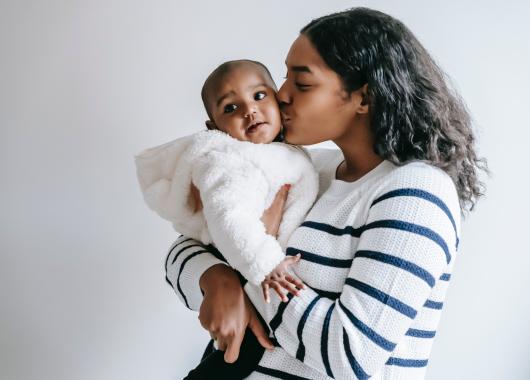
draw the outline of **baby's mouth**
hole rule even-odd
[[[260,122],[255,122],[250,125],[246,128],[246,133],[253,133],[257,131],[260,127],[266,124],[267,123],[263,122],[259,121]]]

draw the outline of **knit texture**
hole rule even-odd
[[[214,243],[231,265],[243,274],[247,280],[258,286],[285,257],[285,248],[292,233],[301,224],[316,198],[318,190],[318,176],[307,153],[303,148],[282,143],[258,144],[237,140],[220,131],[202,131],[144,151],[135,157],[138,180],[145,200],[149,207],[162,217],[170,221],[178,232],[207,244]],[[277,238],[267,234],[261,219],[264,212],[272,203],[280,187],[285,184],[291,184]],[[189,201],[192,182],[198,188],[203,204],[203,209],[197,212]]]
[[[268,323],[279,345],[273,352],[266,351],[258,366],[248,379],[284,378],[289,379],[424,379],[433,341],[441,314],[458,247],[460,224],[460,210],[456,189],[450,177],[441,170],[420,161],[397,167],[386,160],[357,181],[350,183],[334,179],[336,167],[344,158],[339,150],[315,150],[310,153],[320,176],[320,196],[303,223],[289,239],[287,255],[301,253],[302,257],[294,271],[309,287],[284,304],[274,295],[269,305],[264,302],[259,287],[247,282],[245,289],[256,308]],[[166,264],[167,279],[183,302],[192,310],[198,310],[203,297],[197,284],[201,274],[212,265],[223,262],[221,257],[214,255],[191,239],[180,237],[169,251]]]

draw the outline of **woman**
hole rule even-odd
[[[303,28],[287,55],[287,77],[278,94],[283,114],[286,142],[307,145],[332,140],[341,151],[314,151],[312,159],[320,175],[320,195],[306,219],[289,240],[288,255],[302,254],[295,273],[308,286],[285,303],[275,298],[268,304],[264,302],[260,289],[247,283],[243,289],[236,273],[220,259],[218,254],[182,237],[174,244],[167,258],[167,278],[187,307],[200,311],[200,322],[213,336],[228,362],[236,360],[246,328],[252,330],[262,345],[268,349],[249,378],[323,379],[382,378],[423,379],[458,247],[461,213],[471,209],[482,191],[476,173],[482,166],[476,155],[470,118],[461,100],[447,85],[443,74],[411,32],[399,21],[383,13],[363,8],[357,8],[316,19]],[[277,228],[285,195],[281,193],[263,220],[269,228]],[[270,327],[278,345],[273,349],[253,306]]]

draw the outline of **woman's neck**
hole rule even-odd
[[[345,159],[338,167],[336,173],[336,179],[348,182],[352,182],[362,177],[380,164],[384,159],[375,153],[373,149],[373,137],[368,123],[362,125],[358,125],[354,128],[350,128],[349,131],[350,132],[333,142],[341,149]]]

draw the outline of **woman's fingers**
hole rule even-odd
[[[282,215],[285,204],[291,185],[284,185],[278,192],[273,203],[273,206],[278,214]]]
[[[225,340],[223,339],[219,339],[215,341],[218,349],[222,351],[225,351],[227,347],[227,344]]]
[[[270,350],[274,349],[274,345],[273,345],[264,328],[257,316],[254,310],[251,311],[250,317],[248,326],[254,334],[261,345],[265,348]]]
[[[238,358],[240,351],[241,344],[244,336],[244,332],[239,332],[234,335],[228,340],[224,357],[225,362],[230,363],[234,363]]]
[[[265,302],[270,303],[269,285],[267,282],[264,282],[262,287],[263,293],[264,298]]]
[[[283,185],[277,193],[272,203],[269,207],[264,213],[261,220],[264,223],[267,234],[277,237],[279,227],[283,213],[283,209],[287,198],[290,185]]]

